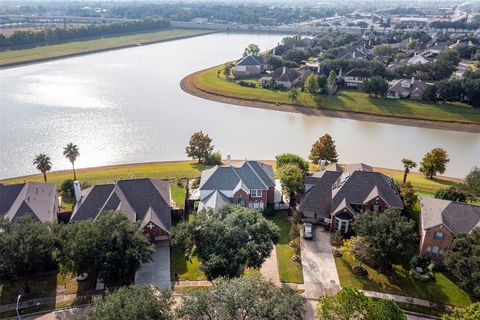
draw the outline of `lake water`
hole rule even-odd
[[[179,85],[180,79],[193,72],[238,57],[248,43],[257,43],[262,50],[273,46],[281,39],[282,35],[236,34],[216,34],[205,36],[65,59],[0,71],[0,178],[36,173],[32,160],[35,154],[43,152],[51,156],[54,170],[70,168],[70,164],[62,155],[62,147],[71,141],[80,146],[81,157],[76,161],[77,167],[85,167],[124,163],[186,159],[185,147],[192,133],[201,130],[212,136],[216,148],[224,154],[231,153],[233,159],[273,159],[277,153],[292,152],[307,157],[313,141],[325,133],[330,133],[336,141],[340,162],[362,162],[381,167],[401,168],[400,159],[406,157],[420,161],[425,152],[434,147],[444,147],[451,157],[446,175],[463,177],[473,165],[480,165],[480,134],[438,130],[305,115],[241,107],[204,100],[183,92]]]

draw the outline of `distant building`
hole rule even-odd
[[[265,59],[263,56],[255,56],[249,55],[239,60],[234,67],[234,71],[235,77],[240,78],[250,77],[259,75],[263,72]]]
[[[272,86],[277,87],[281,87],[289,89],[298,84],[302,79],[303,73],[291,68],[285,67],[278,67],[274,72],[267,76],[265,76],[260,79],[260,83],[262,87],[270,87]]]
[[[480,227],[480,206],[446,200],[430,198],[421,198],[421,208],[420,225],[421,233],[420,246],[419,250],[421,255],[427,255],[436,260],[441,260],[450,246],[455,237],[459,234],[467,234],[477,227]]]
[[[410,79],[406,79],[394,80],[389,82],[389,87],[387,97],[397,99],[404,98],[411,98],[417,100],[421,100],[426,89],[427,85],[421,80],[417,80],[413,77]]]
[[[372,73],[371,71],[366,69],[355,68],[345,73],[344,79],[344,83],[345,87],[350,88],[355,88],[359,89],[364,80],[370,79],[372,77]]]
[[[20,184],[0,184],[0,215],[10,221],[14,221],[23,216],[31,216],[35,221],[43,222],[58,223],[59,201],[56,194],[56,188],[54,184],[44,183],[29,182]]]

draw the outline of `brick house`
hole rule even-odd
[[[168,181],[155,179],[146,178],[144,179],[137,179],[119,180],[112,184],[96,185],[80,191],[79,185],[77,181],[75,183],[75,194],[77,201],[71,217],[70,222],[78,222],[88,220],[96,220],[103,212],[120,210],[125,213],[130,221],[134,222],[138,221],[141,222],[141,226],[152,242],[158,241],[169,240],[172,222],[171,211],[171,200],[169,185]]]
[[[371,71],[370,71],[366,69],[355,68],[345,73],[344,78],[344,83],[345,87],[350,88],[355,88],[360,89],[360,87],[364,80],[370,79],[373,76]]]
[[[28,182],[30,183],[12,184],[0,184],[0,216],[4,217],[9,221],[14,221],[20,217],[28,215],[32,217],[35,221],[43,222],[58,223],[59,201],[57,197],[55,185],[50,183],[44,183]]]
[[[417,100],[421,100],[426,89],[427,89],[427,85],[423,81],[415,79],[413,76],[411,79],[400,79],[394,80],[389,82],[388,98],[400,99],[401,98],[411,98]]]
[[[421,233],[420,246],[420,255],[426,255],[430,256],[435,260],[441,260],[451,244],[456,235],[469,233],[475,228],[480,226],[480,206],[446,200],[430,198],[421,198],[420,235]]]
[[[274,204],[275,200],[275,183],[272,166],[256,161],[244,161],[238,164],[232,164],[229,155],[225,166],[216,166],[202,172],[199,189],[200,193],[200,201],[198,209],[210,208],[215,210],[227,204],[234,204],[254,209],[263,210],[267,205]]]
[[[234,74],[236,78],[246,78],[260,75],[265,68],[265,58],[262,56],[255,56],[249,55],[239,60],[235,65],[234,70]]]
[[[348,233],[352,228],[352,224],[356,217],[366,210],[380,213],[389,208],[402,210],[404,206],[398,190],[393,180],[381,173],[373,172],[372,168],[364,164],[347,165],[347,170],[342,171],[339,165],[333,165],[305,178],[305,191],[300,200],[300,212],[304,221],[328,225],[332,232]]]

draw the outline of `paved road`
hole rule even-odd
[[[153,261],[149,263],[142,265],[140,269],[135,276],[135,284],[150,284],[162,289],[168,289],[171,287],[170,264],[170,248],[168,242],[162,243],[158,243],[156,246],[156,250],[152,257]]]
[[[332,295],[336,293],[340,290],[340,283],[330,243],[330,233],[324,230],[320,227],[314,226],[315,230],[313,240],[306,240],[301,237],[302,255],[302,263],[305,288],[304,297],[311,299],[316,299],[323,295]]]

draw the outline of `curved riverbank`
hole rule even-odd
[[[391,124],[446,130],[467,132],[480,133],[480,125],[476,124],[445,120],[447,121],[431,120],[397,116],[393,116],[377,115],[369,113],[353,111],[342,111],[320,108],[312,108],[299,105],[280,103],[276,103],[252,99],[234,97],[218,93],[213,90],[208,90],[204,87],[200,88],[197,81],[198,76],[208,71],[218,68],[223,65],[213,67],[198,71],[187,76],[181,80],[180,85],[183,91],[195,96],[205,99],[218,102],[248,107],[279,111],[287,112],[300,113],[305,115],[330,117],[350,119],[362,121],[375,122]]]
[[[217,30],[193,29],[171,29],[137,33],[131,34],[123,34],[114,36],[90,39],[79,39],[68,42],[35,47],[26,49],[8,50],[0,52],[0,69],[6,69],[38,63],[79,56],[109,51],[159,43],[169,41],[180,40],[221,32]],[[10,57],[6,54],[14,55],[12,54],[22,53],[18,56],[25,56],[24,60],[20,57],[20,61],[6,62],[2,62],[18,59],[18,57]]]

